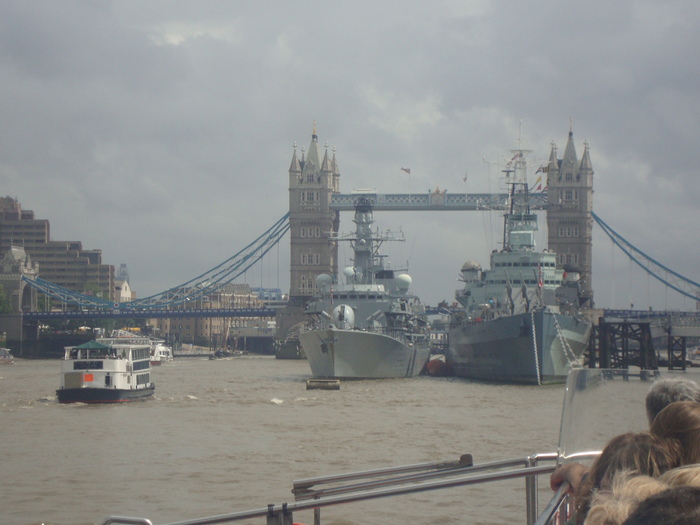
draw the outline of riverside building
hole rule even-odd
[[[101,250],[84,250],[81,241],[55,241],[50,239],[50,225],[47,219],[36,219],[33,210],[24,210],[18,200],[10,197],[0,197],[0,253],[7,253],[13,245],[22,246],[33,262],[38,263],[40,270],[39,277],[62,287],[79,292],[93,291],[87,285],[96,285],[101,289],[103,299],[114,300],[115,286],[115,269],[113,265],[102,264]]]

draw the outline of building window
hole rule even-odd
[[[573,173],[571,172],[566,172],[565,176],[565,180],[568,181],[572,181],[573,179]]]
[[[559,264],[563,266],[563,265],[570,264],[577,265],[579,262],[579,255],[577,254],[561,254],[557,257],[559,257]]]
[[[558,230],[559,234],[559,237],[579,237],[579,228],[576,226],[560,226]]]
[[[320,254],[301,254],[301,262],[300,260],[301,265],[320,265]]]

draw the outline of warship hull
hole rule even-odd
[[[460,377],[488,381],[538,385],[564,382],[573,363],[577,363],[588,343],[591,327],[587,321],[568,315],[554,313],[544,309],[533,312],[513,315],[482,322],[453,322],[449,334],[449,346],[446,359],[454,374]]]
[[[321,378],[361,379],[400,378],[418,376],[427,362],[431,350],[427,340],[406,343],[382,333],[357,330],[346,330],[329,328],[301,333],[299,338],[314,377]]]

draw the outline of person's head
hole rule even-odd
[[[649,425],[651,425],[657,414],[667,406],[673,402],[682,401],[693,401],[700,402],[700,385],[694,381],[683,378],[666,378],[655,381],[651,387],[646,397],[645,404]]]
[[[700,488],[696,487],[678,486],[666,490],[650,497],[641,502],[628,518],[621,525],[657,525],[661,524],[674,525],[697,525],[700,521]]]
[[[666,438],[674,438],[681,442],[682,450],[682,465],[700,463],[700,402],[680,401],[672,403],[662,410],[655,418],[651,426],[650,432],[655,435]]]
[[[591,499],[595,492],[602,490],[610,490],[613,477],[617,473],[627,471],[634,475],[647,475],[655,478],[669,470],[679,466],[682,454],[680,443],[674,439],[669,439],[644,432],[644,433],[628,433],[617,436],[610,441],[593,464],[586,479],[581,485],[577,495],[577,509],[578,521],[582,522],[588,511]]]
[[[668,489],[668,485],[659,479],[644,475],[636,475],[627,471],[623,471],[616,474],[613,478],[611,491],[595,493],[591,501],[591,505],[585,520],[585,525],[621,525],[644,499]]]
[[[659,479],[665,483],[670,487],[672,486],[683,485],[687,486],[700,487],[700,465],[696,464],[692,464],[670,470],[663,474]]]

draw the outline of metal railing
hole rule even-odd
[[[227,523],[252,518],[266,518],[266,525],[292,525],[294,511],[314,510],[314,525],[321,525],[320,509],[327,506],[484,483],[510,479],[525,478],[525,504],[528,525],[546,525],[567,503],[565,486],[557,492],[545,511],[549,515],[538,518],[538,476],[552,473],[555,469],[558,455],[553,452],[473,465],[471,455],[465,454],[456,461],[446,462],[432,462],[299,480],[292,482],[296,503],[272,504],[266,507],[241,512],[175,522],[168,525],[207,525]],[[102,525],[153,525],[149,519],[118,516],[109,516]],[[541,462],[551,463],[541,467]]]

